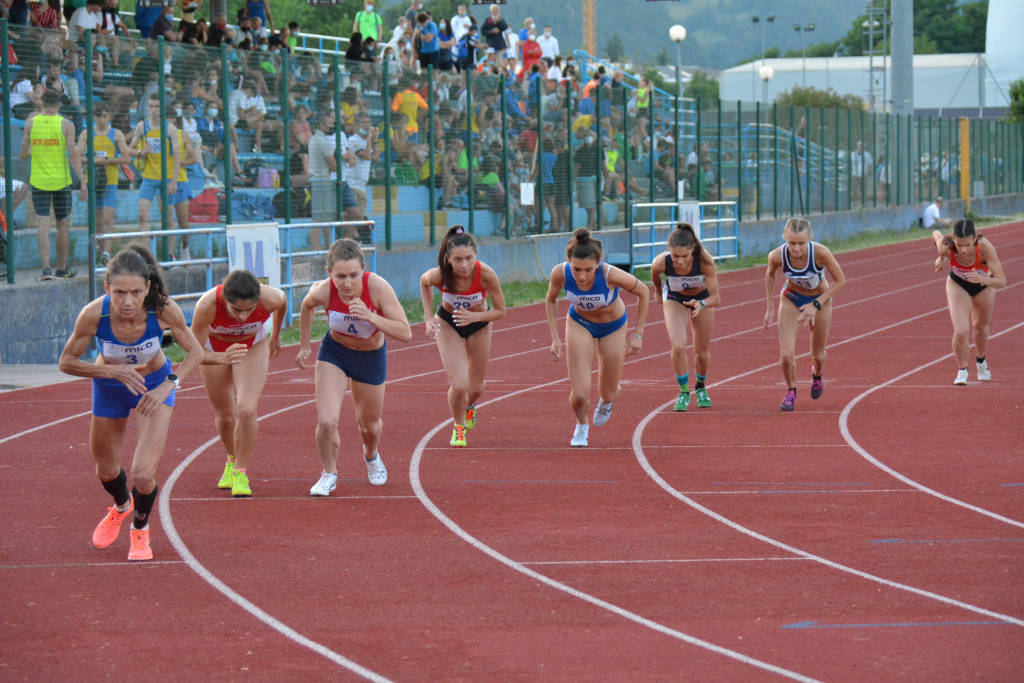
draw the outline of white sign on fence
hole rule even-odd
[[[683,201],[679,203],[678,218],[679,222],[688,223],[693,227],[698,239],[702,239],[702,232],[700,222],[700,201]]]
[[[226,234],[229,270],[246,269],[253,273],[261,283],[280,288],[281,282],[279,231],[277,223],[254,223],[226,225]]]

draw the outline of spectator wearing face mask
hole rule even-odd
[[[417,35],[419,39],[419,58],[420,66],[425,69],[432,65],[435,70],[440,67],[440,44],[437,24],[433,21],[429,12],[422,11],[416,15],[417,28],[414,34],[414,44]]]
[[[545,26],[542,34],[537,38],[537,42],[541,49],[543,58],[551,62],[560,55],[558,40],[552,34],[552,30],[551,26]]]
[[[246,0],[243,16],[252,19],[260,19],[260,25],[266,25],[273,31],[273,22],[269,0]],[[257,23],[253,22],[255,29]]]
[[[352,31],[357,32],[361,35],[363,39],[371,38],[375,41],[379,41],[383,33],[382,25],[383,21],[379,14],[375,12],[374,1],[368,0],[364,5],[363,9],[357,12],[353,24]]]
[[[456,41],[460,41],[467,33],[473,22],[472,18],[468,15],[465,3],[457,6],[457,13],[451,18],[450,23],[452,34]]]

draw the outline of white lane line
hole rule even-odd
[[[663,478],[647,460],[642,443],[643,431],[652,419],[673,404],[673,399],[657,407],[646,415],[635,428],[632,439],[634,455],[641,467],[654,482],[673,497],[694,509],[738,532],[801,557],[817,562],[827,567],[891,587],[970,611],[1010,622],[1019,626],[1024,626],[1024,619],[1003,614],[929,591],[872,574],[822,557],[757,532],[730,519],[699,503],[691,497],[676,489]],[[831,348],[874,335],[878,332],[947,310],[942,307],[850,338],[828,345]],[[722,384],[758,372],[777,367],[777,363],[771,363],[722,380],[715,384]],[[810,354],[805,353],[797,357],[801,358]]]
[[[643,564],[705,564],[741,562],[807,561],[803,557],[749,557],[747,558],[698,558],[676,559],[647,559],[625,560],[602,560],[522,561],[523,565],[535,566],[570,565],[574,566],[585,565],[620,565]]]
[[[302,500],[309,500],[310,496],[283,496],[269,497],[265,496],[236,498],[228,496],[226,497],[174,497],[173,502],[224,502],[242,504],[248,504],[244,501],[251,503],[258,503],[263,501]],[[416,499],[411,495],[381,495],[379,496],[332,496],[326,497],[332,500],[363,500]]]
[[[36,569],[41,568],[81,568],[104,567],[120,567],[129,566],[142,568],[149,566],[172,565],[181,565],[186,564],[180,560],[164,560],[162,561],[147,561],[143,562],[131,561],[93,562],[67,563],[12,564],[0,565],[0,570]]]
[[[669,627],[544,575],[505,555],[468,533],[437,507],[424,490],[420,477],[420,466],[428,441],[449,424],[450,419],[437,425],[423,436],[414,450],[410,462],[409,479],[414,491],[424,507],[451,532],[476,549],[500,563],[543,584],[653,630],[695,646],[706,649],[745,664],[795,680],[804,681],[816,680],[804,675],[754,658],[734,650],[723,647]],[[528,387],[485,402],[480,407],[531,391]],[[563,379],[539,385],[540,387],[549,386]]]
[[[182,540],[176,529],[170,509],[170,502],[175,484],[187,467],[205,450],[220,440],[215,436],[197,447],[176,467],[165,482],[159,495],[159,505],[161,525],[175,550],[190,569],[232,602],[261,622],[297,644],[307,648],[358,675],[373,681],[389,681],[385,677],[305,636],[259,607],[226,584],[199,562]],[[311,399],[267,414],[258,418],[261,420],[315,402]]]
[[[949,353],[881,383],[858,395],[845,406],[839,417],[839,426],[844,439],[861,457],[887,474],[922,492],[950,503],[989,517],[998,521],[1024,529],[1024,523],[953,497],[926,486],[895,470],[879,460],[857,442],[849,428],[849,419],[852,409],[861,401],[873,393],[925,369],[951,358],[953,354]],[[990,340],[1011,332],[1024,325],[1023,321],[990,336]]]

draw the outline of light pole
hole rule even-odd
[[[683,25],[675,24],[669,28],[669,36],[676,46],[675,79],[678,94],[682,97],[681,70],[681,50],[682,44],[687,35],[687,31]]]
[[[765,37],[766,24],[770,23],[774,23],[775,15],[767,15],[762,22],[760,15],[752,15],[751,19],[753,24],[761,24],[761,60],[763,65],[765,57],[765,47],[766,35]],[[752,68],[752,99],[756,101],[756,87],[755,72]]]
[[[767,92],[768,82],[774,77],[774,70],[770,65],[764,64],[758,70],[758,74],[763,83],[762,94],[762,100],[765,106],[767,105]]]
[[[869,98],[871,110],[875,111],[875,93],[873,67],[873,62],[874,44],[873,39],[875,31],[880,25],[879,21],[869,19],[862,22],[862,28],[868,32],[869,42]]]
[[[807,88],[806,77],[806,49],[804,35],[805,32],[813,32],[815,28],[814,24],[810,23],[803,27],[798,23],[793,25],[794,31],[800,33],[802,60],[802,87]]]

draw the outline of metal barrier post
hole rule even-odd
[[[4,115],[2,121],[4,166],[5,170],[4,177],[4,213],[9,223],[7,235],[6,262],[6,277],[8,284],[15,284],[15,276],[14,255],[15,247],[13,214],[14,210],[13,201],[13,163],[10,97],[4,97],[2,105]],[[8,19],[0,17],[0,66],[4,93],[10,93],[12,86],[10,75]]]
[[[220,46],[220,56],[221,74],[220,78],[222,107],[221,112],[223,131],[223,150],[225,205],[225,216],[227,225],[233,223],[232,199],[233,195],[233,168],[231,162],[232,151],[234,144],[231,135],[233,130],[230,120],[230,112],[228,104],[230,96],[230,77],[226,46],[223,42]]]
[[[720,200],[722,196],[722,172],[721,168],[722,158],[722,100],[715,100],[717,106],[716,119],[717,128],[716,133],[716,198]]]
[[[281,90],[280,97],[282,104],[282,143],[284,158],[282,173],[281,185],[284,191],[284,218],[286,223],[292,223],[291,168],[290,133],[291,113],[288,97],[290,81],[289,54],[285,51],[281,51],[282,65]],[[339,177],[342,171],[339,166]]]
[[[468,175],[468,200],[469,208],[468,231],[472,234],[474,230],[475,199],[474,194],[475,175],[473,148],[473,127],[472,123],[474,114],[472,99],[472,69],[466,69],[466,76],[466,151]],[[501,105],[503,120],[506,114],[504,96],[504,84],[499,82],[499,87],[502,93],[502,100]]]
[[[760,221],[761,217],[761,146],[760,142],[761,132],[761,105],[760,101],[755,101],[755,128],[757,139],[755,149],[755,220]]]
[[[879,164],[879,157],[877,153],[877,112],[872,111],[871,116],[872,149],[871,153],[874,164]],[[872,184],[873,207],[877,208],[878,192],[878,182],[877,175],[873,173],[872,176],[874,181]],[[886,166],[882,167],[883,173],[889,164],[889,160],[886,156]]]
[[[632,245],[632,215],[629,167],[631,147],[629,143],[630,135],[627,89],[621,88],[623,112],[623,145],[620,156],[623,165],[624,207],[624,221],[630,228],[630,237]],[[676,158],[678,162],[678,110],[677,109],[676,128]],[[678,163],[676,167],[676,189],[678,186]],[[632,248],[630,254],[630,267],[632,273]],[[674,195],[677,194],[677,190],[673,189]]]
[[[535,200],[538,205],[538,217],[537,230],[538,234],[544,233],[544,223],[545,197],[544,192],[543,133],[542,102],[541,97],[540,78],[532,80],[536,87],[535,93],[537,124],[536,128],[537,138],[535,148],[535,155],[537,167],[537,174],[535,187],[537,191]],[[508,239],[510,226],[506,217],[505,225],[506,239]],[[506,205],[509,193],[505,187]],[[550,216],[552,223],[555,216]]]
[[[435,171],[436,167],[435,158],[435,123],[433,70],[433,65],[428,63],[427,72],[428,102],[428,154],[429,174],[428,189],[429,211],[429,244],[433,247],[436,243],[436,178]]]
[[[571,87],[566,83],[566,108],[568,157],[567,172],[568,220],[567,231],[572,231],[574,222],[574,186],[573,151],[572,115],[573,109],[572,96],[573,92]]]
[[[737,205],[739,214],[742,214],[743,198],[743,176],[746,165],[746,160],[743,149],[742,122],[742,104],[740,100],[737,100],[736,134],[737,138]]]
[[[169,230],[169,179],[167,165],[167,155],[170,141],[167,135],[167,116],[165,60],[165,40],[163,36],[158,36],[157,40],[158,52],[158,83],[160,126],[159,136],[161,141],[160,156],[161,186],[160,192],[161,200],[160,212],[161,216],[161,231]],[[160,242],[159,255],[159,261],[168,260],[171,256],[169,252],[169,241],[166,234]]]
[[[332,61],[332,71],[334,78],[333,87],[334,119],[334,127],[335,147],[334,152],[336,168],[335,187],[335,220],[339,220],[343,209],[343,187],[342,174],[343,162],[342,157],[341,100],[339,56],[335,51]],[[328,240],[328,243],[332,242],[333,238]]]
[[[654,97],[653,92],[650,92],[647,101],[649,149],[647,169],[649,177],[649,202],[655,202],[655,181],[653,165],[653,156],[655,147],[654,132],[654,119],[653,115],[654,103]]]
[[[778,175],[779,161],[778,126],[778,103],[773,101],[772,106],[772,125],[773,129],[772,138],[773,155],[772,164],[772,182],[773,188],[772,193],[773,203],[772,212],[773,218],[779,218],[779,213],[778,209],[779,203],[779,173]],[[758,148],[760,148],[760,129],[758,132]]]
[[[835,140],[834,159],[835,166],[834,171],[834,198],[833,211],[839,211],[840,207],[840,185],[842,176],[841,171],[839,151],[840,151],[840,109],[837,107],[834,111],[834,136]]]
[[[696,100],[696,141],[698,153],[696,176],[696,197],[699,201],[703,201],[705,189],[702,182],[703,153],[701,123],[702,119],[702,100],[698,97]],[[654,150],[653,133],[653,118],[651,124],[652,131],[651,154]],[[653,167],[652,169],[652,189],[653,187]],[[654,201],[653,192],[652,193],[652,202]]]
[[[595,214],[595,230],[599,232],[602,228],[603,208],[602,181],[603,177],[603,137],[601,133],[601,86],[599,85],[593,89],[595,102],[596,165],[597,169],[594,182],[596,199]],[[651,149],[652,177],[653,179],[653,154],[654,148],[652,144]],[[650,99],[650,105],[653,109],[654,98]]]
[[[508,119],[506,109],[506,94],[504,86],[499,79],[497,86],[499,93],[499,97],[501,112],[502,144],[502,161],[504,170],[509,168],[508,143]],[[511,207],[511,195],[507,186],[504,193],[503,207],[506,239],[510,239]],[[506,186],[508,180],[506,171]]]
[[[901,115],[897,114],[895,117],[896,126],[895,131],[896,142],[895,147],[897,151],[896,159],[895,184],[895,203],[899,205],[901,198],[901,158],[902,154],[901,135]]]
[[[383,130],[384,148],[384,177],[385,199],[385,241],[386,249],[390,251],[392,247],[392,236],[391,159],[391,111],[389,73],[388,60],[383,60],[382,87],[382,98],[384,113],[384,126]]]
[[[673,146],[673,195],[678,201],[679,171],[679,92],[680,84],[677,84],[677,91],[673,97],[674,111]],[[625,96],[625,89],[623,89],[623,112],[624,122],[628,117],[627,106]],[[624,166],[628,166],[628,159],[624,161]],[[627,204],[627,213],[628,211],[628,202]]]
[[[82,169],[87,169],[85,177],[80,178],[80,182],[88,184],[88,239],[87,262],[88,263],[90,300],[96,297],[96,280],[95,275],[96,253],[96,195],[97,169],[95,163],[95,128],[93,95],[94,91],[93,70],[87,66],[92,64],[94,59],[93,40],[93,29],[87,29],[84,33],[85,65],[84,74],[85,78],[86,136],[86,158]],[[121,150],[114,150],[115,157]],[[102,172],[106,176],[106,166]]]

